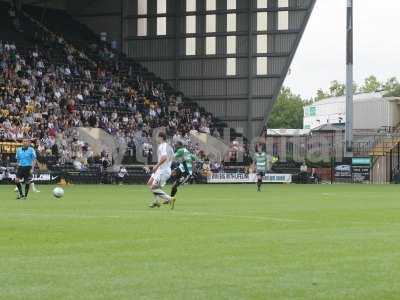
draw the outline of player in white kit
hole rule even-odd
[[[161,189],[164,186],[171,175],[171,165],[174,158],[174,152],[172,148],[166,141],[166,135],[164,132],[160,132],[158,135],[157,141],[159,144],[157,152],[158,159],[158,163],[153,168],[151,177],[147,183],[150,190],[153,194],[154,198],[153,202],[148,206],[152,208],[160,207],[160,203],[159,198],[164,199],[163,204],[170,204],[173,210],[175,203],[175,198],[170,196]]]

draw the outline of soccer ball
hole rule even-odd
[[[54,197],[59,198],[60,198],[64,195],[64,191],[61,187],[57,187],[53,189],[53,193]]]

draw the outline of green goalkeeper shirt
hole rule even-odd
[[[182,163],[184,163],[185,162],[187,167],[190,174],[192,174],[193,167],[192,166],[192,162],[196,159],[194,155],[188,150],[185,148],[181,148],[177,150],[175,154],[175,158],[176,160],[181,162],[181,166],[180,167],[183,172],[184,170]]]
[[[261,153],[256,152],[254,156],[254,160],[256,165],[256,168],[257,172],[266,172],[267,170],[267,155],[265,152],[261,152]]]

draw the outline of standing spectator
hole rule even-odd
[[[125,167],[123,166],[121,166],[117,175],[116,182],[117,180],[117,184],[121,185],[123,184],[126,177],[127,177],[128,173]]]

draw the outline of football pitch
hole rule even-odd
[[[146,208],[151,197],[145,186],[75,186],[65,187],[65,196],[57,201],[51,194],[52,186],[39,186],[41,193],[32,193],[28,201],[15,200],[13,186],[0,186],[0,299],[264,299],[340,299],[387,300],[400,298],[400,186],[346,185],[265,185],[262,193],[257,193],[254,185],[196,185],[183,187],[179,192],[174,212],[165,207],[158,209]]]

